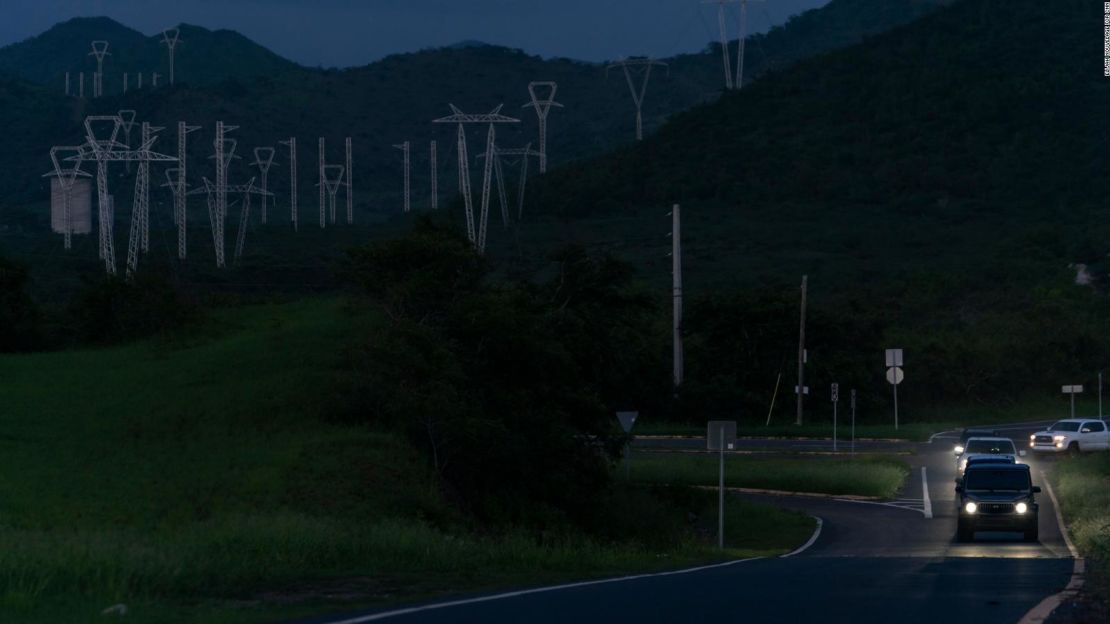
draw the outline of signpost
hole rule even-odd
[[[894,411],[894,420],[895,430],[899,429],[898,400],[897,387],[904,380],[903,361],[903,349],[887,349],[885,352],[885,358],[887,370],[886,375],[887,381],[891,384],[893,389]]]
[[[856,403],[856,390],[852,389],[850,394],[851,410],[851,453],[854,458],[854,449],[855,437],[854,433],[855,429]]]
[[[1066,385],[1061,387],[1064,394],[1069,394],[1071,399],[1071,418],[1075,419],[1075,395],[1078,394],[1083,393],[1084,390],[1082,385]]]
[[[639,415],[637,411],[618,411],[616,415],[624,431],[630,434],[634,424]],[[626,483],[630,478],[630,463],[632,452],[632,441],[631,434],[626,449],[625,459],[626,473]]]
[[[723,550],[724,546],[724,453],[726,448],[732,450],[735,446],[737,423],[733,421],[708,421],[706,441],[709,450],[719,450],[719,484],[718,519],[718,547]]]
[[[831,383],[831,398],[833,405],[833,453],[837,452],[837,411],[839,396],[839,388],[837,383]]]

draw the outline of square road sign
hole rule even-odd
[[[723,444],[725,450],[732,450],[735,446],[737,425],[736,421],[709,421],[707,425],[707,444],[708,450],[721,450]]]

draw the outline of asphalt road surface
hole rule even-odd
[[[684,622],[733,622],[974,623],[1018,622],[1035,604],[1066,586],[1074,568],[1070,552],[1057,524],[1055,509],[1047,490],[1039,498],[1040,542],[1024,543],[1016,533],[979,533],[975,543],[955,543],[954,439],[941,437],[916,446],[917,453],[906,457],[914,468],[899,501],[865,503],[796,496],[744,496],[810,513],[823,521],[820,534],[807,548],[788,557],[752,559],[685,572],[572,584],[554,588],[532,588],[308,621],[315,623],[354,624],[383,621],[397,624],[526,622],[530,623],[605,622],[665,623]],[[1043,485],[1042,470],[1051,468],[1052,461],[1029,457],[1035,484]],[[1014,439],[1027,445],[1032,426],[1007,430]]]

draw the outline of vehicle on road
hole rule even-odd
[[[958,476],[964,472],[969,458],[980,455],[1007,456],[1012,459],[1014,463],[1019,463],[1018,458],[1027,455],[1025,450],[1018,451],[1012,439],[999,437],[974,437],[967,440],[965,447],[965,451],[956,457],[956,469]]]
[[[1102,420],[1095,419],[1064,419],[1057,422],[1045,430],[1030,435],[1030,446],[1034,452],[1043,453],[1060,453],[1067,452],[1073,454],[1092,451],[1110,450],[1110,431]]]
[[[964,453],[966,444],[969,439],[975,437],[994,437],[997,435],[995,431],[986,429],[966,428],[962,432],[959,442],[955,445],[954,454],[958,456]]]
[[[959,506],[956,537],[958,541],[971,541],[976,531],[1004,531],[1021,532],[1025,541],[1037,541],[1039,534],[1038,511],[1039,507],[1034,496],[1041,491],[1040,487],[1032,485],[1029,465],[1022,464],[977,464],[968,467],[962,479],[957,479],[956,492]]]

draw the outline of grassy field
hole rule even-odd
[[[1070,534],[1076,546],[1087,559],[1092,570],[1088,576],[1098,590],[1091,592],[1104,598],[1110,590],[1110,453],[1095,453],[1058,462],[1053,475],[1060,504]]]
[[[101,609],[120,602],[129,606],[128,622],[274,622],[304,614],[450,592],[656,569],[732,556],[781,553],[805,540],[813,520],[796,513],[755,506],[735,521],[728,554],[715,551],[701,529],[678,526],[685,538],[664,544],[598,539],[579,534],[538,539],[521,533],[483,535],[442,500],[436,478],[415,450],[391,434],[330,422],[326,418],[344,344],[362,325],[341,300],[320,300],[219,310],[182,335],[106,349],[0,357],[0,557],[0,621],[33,624],[99,622]],[[650,507],[641,488],[629,488],[628,523],[653,521],[645,507],[672,524],[688,523],[685,510]],[[709,517],[709,499],[684,502]],[[342,607],[324,596],[345,596]]]
[[[725,486],[844,495],[891,497],[900,489],[910,470],[905,463],[892,458],[874,458],[850,460],[803,460],[754,458],[750,456],[725,455]],[[631,481],[641,483],[663,483],[705,486],[716,486],[718,482],[719,458],[716,454],[641,453],[635,453],[628,468]]]

